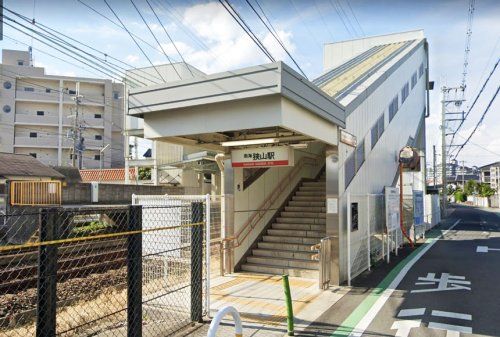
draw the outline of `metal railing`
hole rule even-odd
[[[252,214],[237,233],[233,236],[225,239],[223,241],[232,243],[232,248],[239,247],[257,225],[276,202],[278,200],[282,193],[297,176],[306,165],[317,165],[317,160],[310,157],[302,157],[299,161],[287,175],[279,182],[274,190],[270,194]],[[224,249],[228,249],[226,244]]]
[[[10,201],[11,205],[26,206],[34,206],[61,205],[61,181],[10,181]]]
[[[318,253],[312,256],[312,258],[319,261],[319,275],[318,284],[320,289],[325,290],[329,288],[331,281],[331,264],[332,242],[332,237],[328,236],[321,239],[320,243],[319,243],[310,247],[312,251],[317,251]]]

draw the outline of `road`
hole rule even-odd
[[[371,273],[363,275],[354,283],[351,291],[327,311],[304,332],[299,336],[360,336],[443,337],[472,336],[500,336],[500,213],[468,207],[456,207],[450,217],[430,235],[426,242],[415,251],[409,252],[391,265],[382,265]]]

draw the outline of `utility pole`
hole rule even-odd
[[[465,192],[465,160],[462,160],[462,183],[463,189]]]
[[[83,128],[80,123],[79,118],[79,106],[81,102],[82,96],[79,91],[80,83],[76,81],[76,94],[74,98],[76,107],[75,110],[74,120],[73,127],[71,131],[71,137],[73,141],[73,145],[71,157],[72,163],[72,167],[76,167],[76,160],[78,157],[78,168],[81,169],[83,161],[84,142],[84,138],[82,136],[82,130]]]
[[[433,145],[433,186],[435,187],[437,185],[436,181],[437,177],[436,166],[436,147],[437,146]]]
[[[464,121],[464,113],[461,108],[462,104],[464,100],[463,96],[457,99],[457,93],[464,91],[464,87],[443,87],[441,89],[441,137],[442,155],[441,162],[442,166],[441,170],[442,174],[442,203],[443,217],[446,217],[447,203],[447,170],[448,148],[446,141],[446,137],[449,135],[453,135],[453,132],[447,133],[447,122],[460,121]],[[453,107],[448,112],[448,105],[452,103]],[[455,93],[454,98],[449,97],[451,93]]]

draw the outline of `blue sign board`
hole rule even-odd
[[[413,193],[413,208],[414,224],[415,226],[422,225],[423,225],[424,221],[424,202],[423,193],[422,191],[414,190]]]

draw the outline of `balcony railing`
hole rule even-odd
[[[42,116],[34,115],[20,114],[16,114],[15,121],[17,123],[38,124],[46,124],[57,125],[59,124],[59,120],[58,116]]]
[[[57,92],[52,92],[48,93],[44,91],[36,91],[38,90],[32,91],[16,90],[16,99],[27,100],[36,100],[49,101],[58,102],[59,100],[59,93]]]

